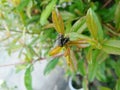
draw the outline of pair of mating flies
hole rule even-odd
[[[69,37],[65,37],[64,34],[64,24],[61,16],[60,13],[54,10],[53,9],[52,15],[52,19],[54,26],[54,27],[59,34],[59,35],[56,41],[57,42],[57,46],[50,52],[50,55],[54,55],[59,53],[59,52],[62,48],[62,47],[66,45],[67,42],[68,44],[69,40],[70,42]]]
[[[54,27],[59,34],[58,38],[57,39],[57,46],[51,51],[50,52],[51,57],[52,56],[58,54],[62,48],[63,47],[67,48],[66,49],[65,53],[66,55],[64,56],[69,56],[70,52],[70,50],[69,46],[74,45],[75,45],[81,48],[85,48],[86,47],[81,45],[84,44],[88,43],[86,41],[81,39],[73,41],[70,41],[69,37],[65,37],[64,34],[64,24],[61,16],[59,12],[54,10],[53,9],[52,15],[52,19],[54,26]]]

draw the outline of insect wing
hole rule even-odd
[[[56,47],[51,51],[49,53],[50,56],[53,56],[59,53],[62,49],[62,47],[58,46]]]

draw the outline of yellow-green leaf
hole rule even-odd
[[[101,86],[100,88],[99,86],[99,90],[112,90],[110,88]]]
[[[81,18],[77,21],[76,21],[74,25],[72,26],[71,31],[76,32],[77,30],[78,33],[82,33],[84,29],[85,30],[87,27],[85,22],[85,18],[83,18],[85,17]]]
[[[105,42],[102,46],[102,50],[109,54],[113,54],[120,55],[120,40],[107,40],[109,41],[105,41]]]
[[[115,13],[115,19],[116,27],[119,31],[120,27],[120,0],[119,3],[117,5]]]
[[[57,64],[59,60],[59,58],[55,58],[55,59],[49,61],[44,70],[44,75],[48,74],[49,73],[54,69]]]
[[[18,4],[20,5],[15,8],[19,11],[21,11],[29,4],[30,0],[22,0],[20,4]]]
[[[26,89],[27,90],[33,90],[32,87],[32,77],[31,73],[32,71],[32,67],[30,65],[26,70],[25,72],[24,81]]]
[[[93,49],[94,48],[90,47],[86,56],[87,60],[89,64],[92,64],[92,51]]]
[[[117,82],[115,89],[116,90],[120,90],[120,79],[118,79]]]
[[[91,34],[94,39],[99,41],[103,40],[103,32],[101,24],[98,18],[98,17],[94,11],[90,8],[91,9],[88,9],[86,17],[86,23],[89,30]]]
[[[58,33],[64,34],[64,24],[61,16],[60,13],[54,10],[53,9],[52,16],[52,20],[56,30]]]
[[[40,20],[41,25],[43,25],[47,23],[47,20],[49,16],[54,8],[56,4],[57,0],[53,0],[46,6],[45,11],[44,9],[41,15]]]

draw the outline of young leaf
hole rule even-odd
[[[58,46],[56,47],[49,52],[49,55],[52,56],[53,56],[59,53],[62,49],[62,47]]]
[[[101,24],[95,12],[90,8],[87,12],[86,19],[86,23],[89,30],[92,36],[95,40],[101,40],[99,41],[103,40],[103,32]]]
[[[83,18],[85,17],[81,18],[77,21],[76,21],[74,25],[72,26],[71,31],[76,32],[76,31],[80,33],[82,33],[84,29],[88,28],[87,27],[85,22],[85,18]]]
[[[101,86],[100,85],[99,90],[112,90],[110,88]]]
[[[30,0],[21,0],[21,2],[17,8],[15,8],[19,11],[22,11],[29,3]]]
[[[26,49],[26,57],[27,57],[26,61],[29,61],[27,62],[31,61],[34,55],[33,52],[29,46],[28,46],[24,49]]]
[[[41,15],[40,20],[41,25],[47,24],[46,23],[48,18],[56,4],[57,0],[53,0],[46,6],[45,11],[44,9]]]
[[[53,70],[57,64],[59,60],[59,58],[55,58],[55,59],[49,61],[44,70],[44,75],[45,75],[51,72],[51,70]]]
[[[32,70],[32,66],[30,66],[26,69],[24,79],[25,86],[27,90],[33,90],[32,87],[32,75],[31,74]]]
[[[70,40],[71,40],[84,39],[90,41],[91,41],[91,38],[85,35],[74,32],[70,32],[69,34]]]
[[[30,0],[30,1],[27,6],[26,13],[29,18],[31,18],[31,12],[33,5],[32,0]]]
[[[56,30],[58,33],[64,34],[64,24],[61,16],[60,13],[54,10],[53,9],[52,16],[52,20]]]
[[[102,46],[102,50],[109,54],[115,54],[120,55],[120,40],[109,40],[105,42]]]
[[[97,80],[104,82],[108,81],[107,80],[106,74],[105,71],[105,63],[102,63],[101,65],[100,63],[98,69],[96,73],[97,73],[96,76]],[[98,59],[98,61],[99,61],[99,60]]]
[[[120,0],[116,8],[115,15],[115,19],[116,27],[119,31],[120,27],[120,14],[119,16],[120,12]]]
[[[115,89],[116,90],[120,90],[120,79],[118,79],[117,82]]]
[[[88,90],[88,81],[86,77],[84,77],[83,80],[82,85],[84,89],[84,90]]]
[[[92,63],[88,65],[88,72],[89,70],[88,74],[89,72],[88,77],[89,81],[92,82],[96,76],[96,73],[99,65],[97,59],[98,57],[96,56],[99,56],[100,52],[99,50],[96,50],[92,52]]]
[[[67,11],[61,11],[61,13],[60,13],[62,16],[63,20],[67,20],[74,19],[76,17],[74,13],[71,13]]]
[[[120,78],[120,71],[119,67],[120,65],[120,61],[117,61],[115,66],[113,67],[115,67],[115,71],[116,75]]]
[[[79,60],[77,64],[78,64],[77,67],[78,65],[78,70],[83,77],[85,74],[86,74],[84,65],[84,61],[83,60]]]
[[[92,64],[92,49],[94,48],[90,47],[86,56],[87,60],[89,64]]]

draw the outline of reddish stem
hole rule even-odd
[[[0,65],[0,69],[2,67],[6,67],[11,66],[20,65],[27,64],[29,62],[18,62],[16,63],[7,64],[3,65]],[[30,63],[33,64],[38,61],[49,59],[50,58],[41,58],[41,57],[35,60],[32,60]],[[55,58],[63,56],[63,54],[61,54],[51,57],[52,59]]]

